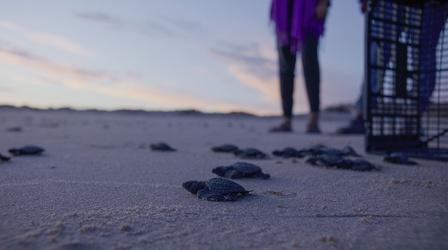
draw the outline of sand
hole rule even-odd
[[[14,158],[10,163],[0,164],[0,249],[231,249],[242,248],[265,249],[448,249],[448,166],[444,163],[419,160],[418,166],[403,166],[384,163],[379,155],[366,155],[367,159],[382,166],[381,172],[360,172],[313,167],[300,160],[286,160],[277,158],[249,161],[260,166],[273,177],[269,180],[237,180],[240,184],[254,191],[252,196],[236,202],[216,203],[199,200],[180,187],[182,182],[193,179],[204,180],[212,177],[211,168],[237,161],[233,155],[212,153],[210,147],[225,143],[231,143],[244,147],[255,146],[267,152],[289,146],[300,148],[320,143],[337,147],[350,145],[365,156],[362,136],[335,136],[328,133],[345,122],[348,116],[325,116],[322,125],[325,135],[314,136],[303,134],[304,119],[296,119],[294,134],[267,134],[267,129],[275,123],[276,119],[238,116],[164,115],[54,111],[1,110],[0,115],[0,153],[6,153],[8,148],[30,144],[40,145],[48,149],[43,156]],[[150,152],[149,144],[163,140],[179,150],[174,153]],[[16,126],[23,127],[23,132],[11,132],[6,129]]]

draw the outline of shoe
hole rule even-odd
[[[358,117],[350,121],[349,126],[343,127],[342,127],[336,130],[336,134],[346,135],[351,134],[364,134],[365,132],[364,120],[362,118]]]
[[[321,131],[318,125],[314,125],[308,124],[307,128],[306,128],[305,132],[309,134],[320,134],[321,132]]]
[[[269,130],[269,132],[274,133],[288,132],[292,132],[292,128],[291,121],[283,121],[280,125],[273,127]]]
[[[305,130],[306,133],[313,134],[320,134],[321,132],[321,131],[318,124],[319,124],[319,113],[310,113],[309,118],[309,120],[307,126]]]

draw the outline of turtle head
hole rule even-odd
[[[188,191],[193,194],[197,194],[198,191],[205,188],[206,187],[206,183],[203,181],[187,181],[182,184],[182,187]]]
[[[213,169],[212,170],[213,173],[219,176],[224,177],[226,172],[226,167],[220,166],[218,167],[217,167]]]
[[[20,150],[16,149],[17,148],[13,148],[8,150],[10,154],[14,155],[12,156],[16,156],[20,155]]]

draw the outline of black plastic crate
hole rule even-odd
[[[366,19],[366,83],[364,104],[366,119],[366,151],[371,152],[400,151],[416,157],[444,160],[448,160],[448,6],[447,1],[423,1],[373,0],[369,2],[369,9]]]

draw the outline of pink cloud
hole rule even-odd
[[[75,42],[70,39],[53,33],[37,31],[11,22],[4,21],[0,21],[0,29],[11,31],[23,36],[24,38],[33,43],[36,44],[49,47],[72,54],[80,56],[85,56],[87,57],[93,54],[87,49]]]
[[[233,103],[200,98],[187,94],[161,88],[152,87],[151,84],[138,77],[128,74],[122,75],[106,71],[102,71],[79,68],[53,61],[47,58],[41,57],[26,51],[14,49],[5,49],[0,47],[0,62],[17,66],[39,74],[41,79],[45,79],[54,84],[59,84],[69,88],[80,89],[109,96],[141,101],[150,105],[158,105],[170,108],[186,108],[205,109],[209,111],[220,111],[224,112],[233,111],[241,111],[254,112],[260,114],[259,109],[254,106],[248,107]]]

